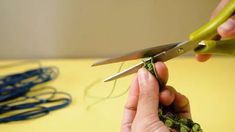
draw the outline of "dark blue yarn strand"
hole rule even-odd
[[[37,109],[24,112],[10,116],[4,118],[0,118],[0,123],[6,123],[14,121],[18,121],[32,119],[36,118],[49,114],[49,110],[48,112],[47,109],[43,107],[38,107]]]
[[[54,79],[50,74],[47,74],[47,71],[53,69],[50,67],[45,67],[47,68],[42,68],[30,70],[23,73],[21,73],[10,75],[0,79],[0,83],[1,81],[2,83],[0,86],[0,102],[3,101],[5,101],[9,99],[13,99],[26,94],[30,89],[36,85],[47,82]],[[32,78],[35,77],[38,79],[42,79],[41,80],[40,82],[35,82],[31,81],[26,83],[24,82],[23,81],[30,78]],[[20,86],[15,86],[17,85],[22,85]]]
[[[13,121],[25,120],[37,118],[45,115],[49,114],[49,112],[60,109],[65,107],[71,103],[71,98],[62,98],[60,99],[55,100],[51,101],[50,102],[50,103],[59,101],[63,101],[63,103],[49,107],[37,107],[40,109],[32,110],[18,114],[11,116],[3,118],[0,118],[0,123],[5,123]]]
[[[57,90],[53,88],[49,88],[52,90],[52,92],[44,92],[37,94],[33,96],[27,96],[28,93],[32,93],[34,91],[30,90],[35,86],[55,79],[58,75],[58,71],[59,70],[54,67],[42,67],[40,68],[26,71],[26,72],[8,75],[9,76],[1,77],[0,80],[0,123],[5,123],[14,121],[18,121],[32,119],[40,117],[46,115],[52,111],[57,110],[63,108],[67,106],[71,103],[72,99],[70,95],[68,93],[55,91]],[[19,113],[5,117],[1,117],[1,115],[3,115],[12,111],[16,111]],[[43,95],[50,95],[49,98],[42,98]],[[34,99],[34,101],[28,102],[26,101],[30,99]],[[50,104],[50,106],[44,106],[44,104]],[[23,112],[19,112],[17,111],[24,110]]]

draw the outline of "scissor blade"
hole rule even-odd
[[[93,64],[92,66],[96,66],[101,65],[113,63],[124,61],[137,59],[142,58],[150,57],[155,55],[161,52],[172,48],[178,44],[180,43],[170,43],[172,44],[160,45],[162,46],[157,46],[150,48],[140,50],[132,52],[128,54],[121,56],[113,58],[100,61]]]
[[[143,68],[144,63],[142,62],[140,63],[139,63],[127,69],[116,74],[105,79],[104,82],[106,82],[119,78],[129,75],[138,71],[138,68],[139,70],[142,66]]]
[[[181,55],[196,48],[198,45],[199,41],[192,41],[188,40],[190,41],[185,41],[178,44],[172,48],[164,51],[154,56],[153,55],[154,62],[160,61],[164,62]],[[126,76],[138,71],[142,66],[143,68],[144,62],[142,62],[129,68],[114,75],[104,80],[105,82],[109,81],[122,77]],[[144,61],[148,61],[151,59],[148,59]]]
[[[191,51],[195,49],[198,45],[198,43],[201,41],[197,41],[187,40],[189,41],[185,41],[180,43],[176,46],[173,48],[160,53],[161,54],[158,54],[153,57],[154,61],[155,62],[160,61],[164,62],[179,56],[189,51]]]

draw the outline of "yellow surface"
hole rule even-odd
[[[94,103],[97,99],[84,98],[84,89],[90,84],[96,80],[101,79],[115,73],[120,64],[110,65],[93,68],[89,66],[97,60],[71,59],[69,60],[48,60],[42,61],[43,66],[54,65],[60,68],[60,77],[47,85],[55,86],[59,90],[69,92],[73,97],[73,102],[69,107],[53,112],[47,116],[41,118],[28,121],[17,122],[0,125],[0,131],[11,132],[46,132],[50,131],[63,132],[91,132],[95,131],[104,132],[119,132],[123,109],[127,95],[114,99],[110,99],[100,103],[92,107],[88,110],[86,109],[88,105]],[[167,84],[174,86],[179,91],[187,96],[190,100],[193,118],[195,121],[200,123],[205,132],[230,132],[235,130],[234,120],[235,118],[235,69],[235,58],[214,58],[205,63],[200,63],[191,58],[178,58],[167,62],[170,74],[169,83]],[[113,83],[104,83],[100,82],[91,89],[89,90],[90,94],[104,97],[111,89]],[[119,80],[113,95],[121,93],[127,89],[131,80],[131,76]],[[1,75],[7,73],[27,67],[34,67],[29,65],[14,68],[0,69]],[[125,63],[124,68],[125,68],[137,62],[135,61],[131,62]],[[8,61],[0,61],[1,66],[2,65],[10,62]]]

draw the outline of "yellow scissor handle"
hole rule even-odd
[[[235,11],[235,0],[230,0],[230,2],[219,12],[217,16],[216,16],[207,23],[194,32],[190,34],[190,40],[196,41],[200,41],[204,40],[204,44],[205,44],[204,48],[199,48],[195,49],[196,52],[200,54],[215,53],[220,53],[224,54],[224,53],[228,54],[235,55],[235,52],[233,52],[235,49],[235,41],[222,41],[224,42],[216,41],[208,41],[207,43],[207,40],[213,39],[217,34],[218,36],[217,29],[217,28],[229,18]],[[214,46],[218,43],[221,46]],[[219,48],[221,49],[218,49]]]
[[[202,41],[199,45],[195,50],[196,52],[200,54],[200,53],[205,54],[222,54],[235,56],[235,39],[230,39],[228,40],[222,40],[218,41],[214,40],[208,40]]]
[[[217,14],[219,15],[217,15],[206,24],[204,25],[194,32],[190,34],[190,40],[196,40],[194,41],[201,40],[207,40],[216,35],[217,33],[217,28],[224,22],[234,13],[235,9],[235,0],[230,0],[230,2]]]

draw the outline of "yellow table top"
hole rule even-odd
[[[89,66],[98,59],[68,59],[66,60],[45,60],[41,61],[44,66],[54,65],[60,68],[60,75],[56,80],[47,84],[47,85],[54,86],[59,90],[67,92],[71,94],[73,98],[73,102],[69,107],[53,112],[46,116],[33,120],[9,123],[0,125],[0,130],[7,132],[45,132],[49,131],[64,132],[90,132],[94,131],[107,132],[118,132],[120,128],[120,124],[123,111],[123,107],[127,98],[127,94],[118,98],[110,99],[104,101],[92,106],[88,111],[86,107],[98,100],[99,99],[92,99],[88,97],[84,97],[84,91],[90,84],[98,79],[102,79],[115,73],[120,65],[118,64],[109,65],[92,68]],[[205,63],[199,63],[193,58],[176,58],[166,63],[169,69],[170,75],[168,84],[174,86],[179,91],[187,96],[190,100],[193,120],[201,124],[202,127],[205,132],[227,132],[235,130],[234,120],[235,118],[235,93],[235,58],[218,58],[214,57]],[[113,82],[106,83],[100,82],[89,90],[89,94],[97,96],[104,97],[110,92]],[[114,96],[124,92],[130,84],[132,75],[118,80],[114,94]],[[13,69],[18,69],[22,68],[21,66],[13,68],[0,68],[1,75],[8,73]],[[123,69],[135,64],[138,61],[133,61],[131,62],[125,63]],[[0,61],[1,65],[9,63],[11,61]]]

